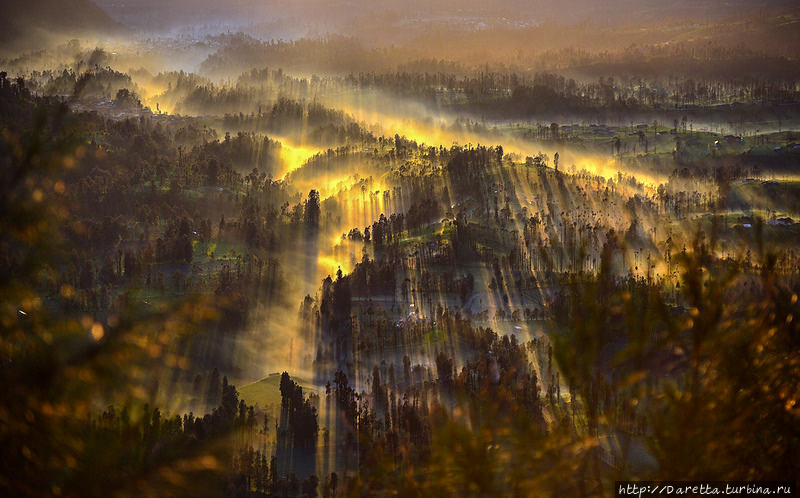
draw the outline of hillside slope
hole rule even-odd
[[[0,42],[6,50],[14,50],[38,48],[49,41],[59,37],[76,37],[89,36],[93,37],[121,33],[124,29],[121,25],[109,17],[104,10],[90,0],[4,0],[0,5]]]

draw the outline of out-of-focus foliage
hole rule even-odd
[[[612,278],[606,265],[597,277],[576,279],[553,309],[556,333],[553,354],[570,388],[568,401],[543,400],[542,408],[549,423],[543,427],[528,413],[520,413],[520,397],[513,398],[502,380],[487,385],[478,397],[436,407],[431,412],[432,443],[430,455],[405,470],[395,468],[390,459],[378,460],[352,488],[354,497],[368,489],[386,492],[394,486],[404,495],[515,496],[612,496],[614,480],[635,479],[777,480],[790,478],[798,473],[800,441],[797,379],[800,374],[800,336],[795,317],[799,311],[796,283],[774,270],[774,257],[767,253],[755,269],[744,272],[742,260],[719,261],[711,255],[712,243],[699,236],[691,251],[681,254],[682,282],[678,295],[669,295],[641,280]],[[478,410],[485,418],[468,416]]]
[[[107,496],[110,491],[122,495],[162,495],[171,489],[208,494],[221,487],[221,454],[213,440],[226,434],[225,424],[217,423],[219,436],[182,433],[181,419],[161,421],[159,411],[141,405],[152,396],[147,370],[155,362],[181,364],[184,360],[167,349],[175,338],[214,318],[207,310],[213,309],[193,303],[155,310],[145,310],[133,303],[123,303],[115,313],[92,315],[64,311],[62,305],[78,291],[68,284],[59,282],[58,273],[63,262],[63,228],[69,219],[71,206],[64,202],[65,174],[87,155],[87,144],[65,104],[34,97],[25,89],[23,80],[7,81],[4,74],[0,86],[2,128],[2,179],[0,204],[0,298],[2,318],[0,382],[4,386],[0,404],[0,449],[4,463],[0,475],[0,491],[8,496]],[[124,409],[104,408],[98,402],[114,403]]]

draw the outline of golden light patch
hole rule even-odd
[[[303,146],[294,145],[287,142],[281,141],[280,158],[284,165],[284,168],[280,176],[284,177],[300,167],[312,157],[320,151],[314,148]]]
[[[95,322],[92,326],[90,331],[92,338],[96,341],[98,341],[102,339],[104,335],[104,330],[103,326],[99,323]]]

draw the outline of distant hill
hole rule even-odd
[[[759,13],[768,16],[800,9],[798,0],[497,0],[407,0],[403,2],[387,0],[93,0],[114,19],[132,29],[148,35],[184,31],[199,36],[240,30],[264,40],[277,39],[316,38],[330,33],[351,36],[379,46],[404,45],[409,41],[434,33],[457,30],[463,32],[478,31],[486,27],[524,28],[537,25],[569,25],[624,26],[633,24],[694,23],[713,23]]]
[[[90,0],[1,0],[0,5],[0,43],[6,49],[21,49],[36,48],[55,37],[95,35],[106,35],[123,32],[123,27],[108,16],[104,10]]]
[[[543,18],[562,23],[582,22],[586,20],[592,20],[612,24],[642,21],[657,22],[669,19],[694,19],[702,22],[735,17],[752,11],[774,12],[796,7],[796,0],[673,0],[669,1],[659,0],[562,0],[555,2],[548,0],[535,0],[528,5],[535,11],[539,11]]]
[[[364,17],[379,23],[387,20],[380,17],[392,12],[389,18],[454,19],[466,17],[484,18],[501,16],[516,20],[529,20],[566,24],[581,23],[587,20],[613,24],[635,21],[661,21],[672,18],[708,20],[737,16],[754,10],[773,11],[797,6],[797,0],[523,0],[409,0],[399,3],[394,0],[214,0],[95,0],[115,18],[128,26],[146,30],[158,30],[205,23],[233,22],[237,24],[293,19],[308,26],[319,24],[329,27],[348,26],[347,20]]]

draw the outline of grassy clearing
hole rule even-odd
[[[238,389],[241,398],[249,405],[256,405],[262,407],[266,407],[272,405],[279,405],[281,402],[280,383],[281,375],[277,373],[273,373],[268,376],[249,384],[243,386]],[[318,394],[317,388],[306,380],[292,376],[291,379],[303,389],[306,394],[312,392]]]

